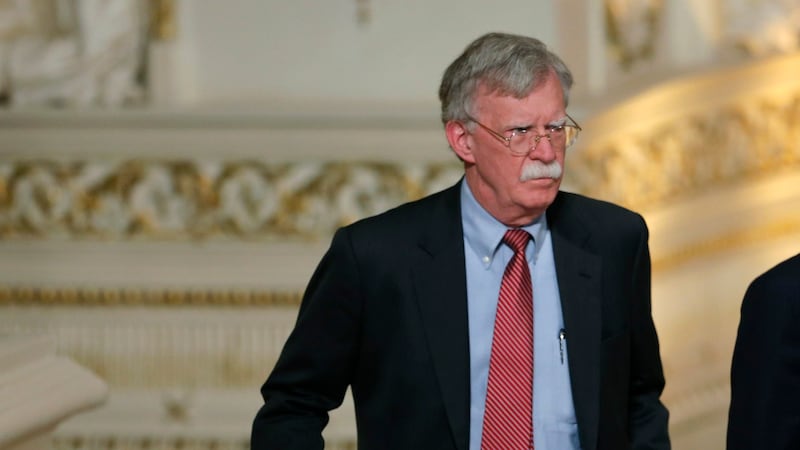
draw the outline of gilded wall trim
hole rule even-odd
[[[106,450],[113,449],[136,450],[150,450],[154,449],[165,450],[250,450],[250,439],[234,440],[230,439],[207,437],[191,437],[183,435],[168,437],[156,435],[126,437],[113,435],[106,436],[100,435],[74,436],[61,432],[56,432],[53,442],[53,450]],[[329,450],[357,450],[357,445],[354,438],[340,438],[338,439],[326,439],[325,448]]]
[[[455,157],[451,163],[402,164],[364,161],[344,163],[328,162],[271,163],[252,160],[221,161],[165,160],[128,160],[120,162],[39,160],[33,161],[0,161],[0,239],[38,239],[51,238],[121,240],[203,240],[217,238],[251,240],[308,240],[331,235],[337,227],[438,190],[456,181],[462,170]]]
[[[150,0],[149,7],[150,16],[149,18],[150,36],[153,41],[171,41],[175,39],[177,35],[177,17],[175,0]]]
[[[750,96],[724,105],[707,108],[635,129],[626,129],[622,122],[619,132],[604,130],[611,138],[588,142],[569,162],[568,178],[578,191],[624,205],[636,210],[647,210],[707,190],[725,186],[763,174],[800,169],[800,88],[796,86],[793,90],[770,96]],[[632,114],[630,120],[653,113],[644,108]]]
[[[303,292],[295,291],[273,290],[194,290],[190,288],[182,289],[111,288],[91,287],[69,288],[51,288],[39,286],[14,286],[0,285],[0,306],[51,306],[74,307],[129,307],[136,306],[159,307],[218,307],[237,308],[291,306],[299,305]]]
[[[113,435],[77,435],[73,436],[66,433],[57,433],[54,437],[52,445],[53,450],[106,450],[113,449],[136,450],[150,450],[154,449],[165,450],[250,450],[250,444],[249,439],[236,440],[217,438],[188,437],[182,435],[175,437],[166,437],[149,435],[128,437]]]
[[[625,0],[604,0],[604,14],[607,45],[610,52],[623,70],[629,70],[633,65],[653,58],[664,13],[663,0],[641,0],[637,1]]]

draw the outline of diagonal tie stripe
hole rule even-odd
[[[524,252],[531,235],[523,230],[513,229],[506,232],[502,241],[515,251],[505,270],[501,284],[493,335],[481,448],[483,450],[524,450],[533,449],[532,409],[533,339],[532,285],[530,273]]]

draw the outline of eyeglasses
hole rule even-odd
[[[478,125],[503,143],[509,150],[512,155],[519,156],[525,156],[535,149],[542,138],[547,138],[551,145],[559,149],[565,149],[571,146],[576,140],[579,133],[582,129],[569,115],[566,115],[566,123],[560,124],[552,124],[545,126],[545,134],[539,135],[534,133],[531,128],[517,128],[512,130],[510,135],[506,136],[493,130],[470,116],[466,117]]]

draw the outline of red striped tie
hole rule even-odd
[[[531,236],[523,230],[513,229],[506,232],[503,241],[515,251],[505,270],[501,284],[497,308],[490,362],[481,449],[486,450],[524,450],[533,449],[532,407],[533,343],[532,285],[530,273],[524,251]]]

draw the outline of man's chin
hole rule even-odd
[[[554,201],[557,194],[557,190],[537,190],[536,192],[530,193],[523,198],[519,199],[518,205],[528,212],[531,218],[539,217]]]
[[[534,202],[540,206],[544,203],[548,204],[552,202],[557,194],[560,186],[560,179],[544,178],[538,178],[536,179],[532,179],[522,183],[524,193],[523,195],[530,201]]]

